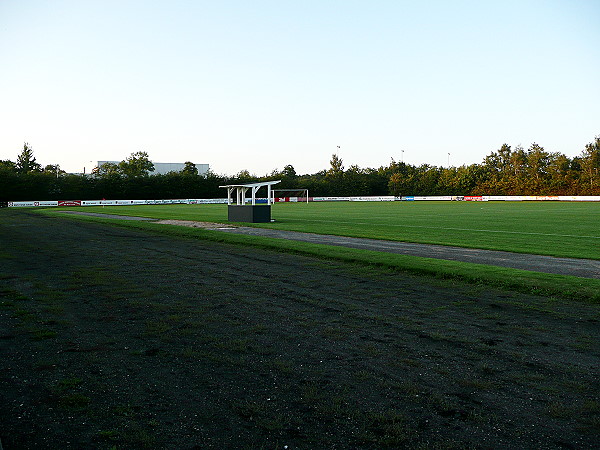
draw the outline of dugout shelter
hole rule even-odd
[[[273,185],[281,182],[281,180],[244,184],[238,184],[219,186],[227,189],[228,215],[228,221],[235,222],[262,223],[271,221],[271,203],[272,195],[271,190]],[[263,187],[267,187],[267,194],[266,199],[257,198],[258,191]],[[248,191],[250,191],[250,199],[246,198]]]

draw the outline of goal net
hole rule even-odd
[[[272,203],[287,202],[304,202],[308,203],[309,201],[308,189],[302,189],[279,189],[271,191],[272,195]]]

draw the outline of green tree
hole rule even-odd
[[[131,178],[135,178],[147,176],[151,172],[155,171],[154,164],[150,160],[148,154],[142,151],[139,151],[131,154],[126,160],[122,161],[118,164],[119,170],[124,176]]]
[[[13,161],[7,160],[0,160],[0,172],[11,173],[15,173],[17,169],[16,165]]]
[[[398,173],[393,173],[390,177],[388,185],[390,193],[395,197],[399,197],[402,191],[403,186],[404,178],[401,173],[397,172]]]
[[[549,164],[550,155],[540,146],[536,143],[533,143],[527,153],[527,157],[528,173],[531,179],[535,180],[535,187],[537,188],[541,187],[544,180],[547,174],[547,168]]]
[[[244,169],[237,173],[234,177],[239,183],[249,183],[255,181],[257,177],[256,176],[251,174],[248,170]]]
[[[436,195],[438,192],[438,183],[441,172],[441,169],[436,166],[431,166],[427,164],[423,164],[416,169],[415,178],[415,193],[418,195]]]
[[[511,152],[512,154],[511,146],[505,143],[501,147],[498,151],[498,155],[500,166],[501,171],[504,172],[509,168],[510,164]]]
[[[460,195],[467,195],[473,193],[477,186],[484,177],[485,173],[483,167],[477,164],[472,164],[468,166],[459,166],[457,174],[458,179],[457,183],[459,190]]]
[[[44,167],[43,172],[49,174],[55,175],[57,177],[66,173],[65,171],[61,169],[59,164],[49,164]]]
[[[571,170],[571,162],[569,158],[562,154],[558,153],[550,153],[549,163],[547,168],[548,178],[548,185],[549,193],[555,195],[565,195],[569,193],[570,186],[573,182]]]
[[[437,186],[437,195],[460,195],[464,193],[464,192],[459,185],[460,178],[461,168],[457,167],[451,167],[447,168],[440,168],[440,171]]]
[[[356,165],[351,165],[343,175],[343,193],[346,195],[354,195],[356,196],[369,195],[368,179],[367,174],[365,169],[363,169]]]
[[[37,163],[35,158],[33,155],[33,150],[29,144],[25,142],[21,154],[18,156],[16,166],[17,172],[24,174],[32,172],[41,172],[41,164]]]
[[[327,176],[335,178],[342,178],[344,171],[343,160],[336,154],[332,154],[330,162],[330,168],[327,172]]]
[[[92,175],[93,174],[99,177],[112,177],[119,176],[120,174],[119,166],[117,164],[109,162],[104,163],[99,166],[95,167],[92,171]]]
[[[410,172],[415,168],[403,162],[397,162],[392,158],[389,166],[381,166],[379,169],[368,172],[370,180],[372,195],[383,195],[390,194],[395,196],[406,195],[411,195],[412,191],[408,183]]]
[[[580,164],[584,177],[583,181],[585,185],[585,189],[589,188],[590,195],[596,191],[600,191],[600,136],[597,136],[594,142],[587,144],[580,158]]]
[[[511,174],[515,177],[519,177],[524,174],[524,168],[526,161],[526,155],[523,147],[519,146],[512,153],[510,157],[510,166]]]
[[[281,173],[282,176],[289,179],[295,179],[297,178],[297,174],[293,166],[291,165],[286,165]]]
[[[185,175],[192,176],[198,175],[198,170],[195,164],[189,161],[184,162],[185,166],[181,171],[181,173]]]

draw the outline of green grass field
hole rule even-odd
[[[539,202],[338,202],[303,204],[275,204],[272,210],[273,224],[248,224],[254,226],[306,232],[467,247],[566,257],[600,259],[600,204],[591,203]],[[129,207],[125,206],[70,208],[74,210],[167,219],[226,222],[227,214],[227,205],[146,205]]]

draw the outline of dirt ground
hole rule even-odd
[[[23,211],[1,210],[0,215],[0,440],[4,450],[27,448],[290,448],[598,448],[600,437],[600,305],[538,297],[297,256],[156,235],[94,223],[45,217]]]

